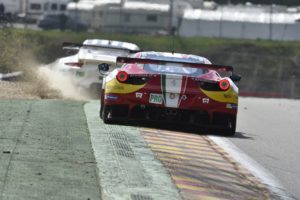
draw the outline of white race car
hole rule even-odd
[[[75,54],[70,56],[60,58],[53,65],[58,71],[62,72],[71,76],[72,82],[76,85],[84,88],[89,89],[94,93],[100,91],[102,84],[102,75],[99,76],[98,65],[102,63],[109,63],[111,72],[116,66],[116,58],[119,56],[127,56],[131,54],[140,51],[139,47],[132,43],[117,41],[108,40],[92,39],[86,39],[83,44],[69,43],[63,43],[63,49],[68,51],[75,52]]]

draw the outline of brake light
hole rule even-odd
[[[68,62],[64,64],[72,67],[77,67],[81,68],[83,65],[83,63],[79,62]]]
[[[228,90],[230,87],[230,82],[226,79],[224,79],[220,81],[219,84],[220,89],[224,91]]]
[[[117,80],[122,83],[126,82],[128,79],[128,73],[125,71],[119,71],[117,75]]]

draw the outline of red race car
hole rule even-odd
[[[101,96],[101,103],[100,116],[106,124],[116,121],[137,121],[164,122],[196,127],[220,128],[225,135],[235,135],[236,121],[238,105],[238,89],[234,82],[238,81],[242,78],[237,75],[232,74],[233,68],[229,66],[212,65],[208,59],[198,56],[174,53],[154,52],[140,52],[131,57],[118,57],[117,62],[123,64],[121,68],[115,70],[110,73],[104,78]],[[105,62],[99,65],[100,74],[107,71],[109,67]],[[231,77],[223,77],[219,74],[231,73]]]

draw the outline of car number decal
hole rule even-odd
[[[155,94],[151,93],[150,95],[149,102],[155,104],[162,104],[163,102],[163,96],[160,94]]]

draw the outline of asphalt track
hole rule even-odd
[[[265,186],[244,167],[240,164],[234,161],[222,148],[217,145],[205,135],[196,134],[142,127],[138,128],[129,126],[119,125],[108,125],[99,120],[99,102],[92,102],[85,105],[85,110],[91,136],[91,140],[99,170],[100,183],[102,190],[103,199],[108,200],[128,199],[137,200],[135,199],[163,200],[167,199],[174,200],[178,199],[195,200],[199,199],[216,200],[231,200],[235,199],[239,200],[258,199],[264,200],[277,198],[277,195],[271,194]]]
[[[154,129],[139,129],[115,125],[103,125],[98,117],[99,105],[97,101],[91,103],[57,100],[0,100],[0,200],[13,199],[128,199],[136,200],[175,199],[273,199],[262,184],[243,166],[238,163],[227,153],[205,135],[197,135]],[[297,189],[299,185],[299,149],[297,148],[299,139],[299,101],[279,100],[247,99],[241,99],[237,137],[229,139],[277,176],[292,193],[297,197]],[[289,125],[281,124],[286,121],[290,121]],[[291,120],[285,116],[294,116]],[[276,111],[284,115],[276,115]],[[266,116],[257,114],[263,112]],[[265,133],[270,131],[272,136]],[[287,130],[283,136],[283,129]],[[278,159],[266,159],[270,157]]]
[[[300,126],[300,100],[274,99],[250,98],[240,98],[239,106],[238,123],[237,129],[238,133],[236,137],[230,138],[230,141],[255,160],[277,178],[283,185],[296,199],[300,199]]]
[[[83,109],[83,102],[48,100],[0,100],[0,200],[38,200],[42,199],[61,200],[72,200],[76,199],[87,200],[99,200],[101,196],[95,160],[91,147],[89,134]]]

